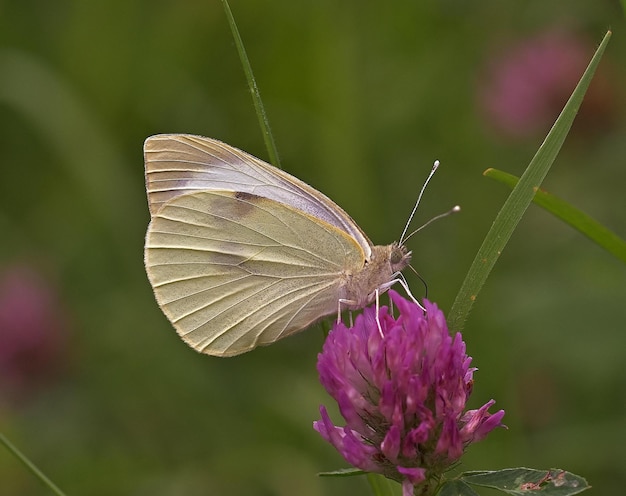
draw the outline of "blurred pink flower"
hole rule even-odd
[[[488,63],[488,67],[479,84],[479,100],[488,120],[498,131],[515,138],[522,138],[546,132],[553,123],[581,77],[593,54],[594,45],[581,37],[561,29],[553,29],[523,40],[503,50]],[[578,121],[591,118],[594,122],[589,127],[593,129],[595,121],[606,121],[607,113],[611,112],[613,98],[611,89],[600,67],[585,97]]]
[[[28,394],[35,387],[57,375],[62,367],[67,328],[63,312],[59,307],[59,299],[53,285],[32,267],[16,265],[0,270],[0,388],[11,395],[20,398]]]

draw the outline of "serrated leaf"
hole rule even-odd
[[[545,496],[568,496],[577,494],[590,488],[585,479],[569,472],[560,469],[540,470],[525,468],[517,468],[494,471],[474,472],[468,472],[461,475],[460,480],[470,484],[497,489],[506,493],[518,496],[540,495]]]
[[[342,468],[344,469],[339,469],[332,471],[321,472],[316,475],[323,477],[345,477],[356,476],[365,474],[365,472],[359,469],[353,468]]]
[[[626,242],[614,233],[585,213],[559,198],[543,190],[540,189],[536,191],[533,201],[540,206],[568,224],[586,236],[619,259],[626,263]],[[499,170],[491,168],[484,172],[485,176],[496,180],[512,188],[518,183],[519,179],[515,176]]]
[[[466,483],[460,480],[451,480],[444,483],[441,487],[436,496],[478,496],[478,494]]]

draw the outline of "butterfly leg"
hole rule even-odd
[[[356,303],[351,300],[343,299],[339,299],[338,302],[338,308],[337,323],[341,323],[341,305],[343,304],[349,307],[355,304]],[[353,314],[351,310],[349,310],[349,319],[350,327],[354,326],[353,325]]]
[[[349,308],[357,303],[352,300],[344,299],[340,298],[338,301],[338,305],[337,324],[338,324],[342,321],[341,318],[341,308],[342,304]],[[350,321],[350,327],[352,327],[353,323],[352,317],[352,313],[351,310],[349,315]]]
[[[380,293],[378,289],[376,289],[375,292],[375,318],[379,333],[382,339],[383,337],[384,339],[384,333],[383,333],[379,315],[380,305]]]
[[[397,282],[401,285],[407,294],[407,296],[425,312],[426,312],[426,310],[424,306],[413,296],[403,275],[401,273],[396,275],[398,276],[392,281],[391,282],[392,284]]]
[[[377,302],[379,293],[385,292],[392,286],[397,283],[401,285],[407,294],[408,297],[425,312],[427,312],[425,308],[412,294],[404,277],[402,273],[394,273],[394,279],[382,285],[375,290],[375,297]]]

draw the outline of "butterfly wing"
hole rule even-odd
[[[242,353],[260,345],[266,345],[304,328],[324,316],[336,312],[343,271],[362,267],[365,260],[363,251],[357,242],[342,230],[311,215],[271,199],[246,193],[229,191],[200,191],[176,196],[162,205],[153,216],[146,237],[145,259],[147,272],[159,304],[183,339],[198,351],[217,356],[229,356]]]
[[[177,196],[194,191],[219,190],[244,192],[271,199],[302,211],[340,229],[356,240],[369,260],[371,253],[371,242],[347,213],[326,196],[293,176],[238,149],[217,140],[199,136],[176,134],[166,134],[149,137],[145,142],[144,151],[146,170],[146,185],[151,215],[155,214],[165,202]]]

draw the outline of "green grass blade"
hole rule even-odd
[[[539,189],[535,194],[533,200],[537,204],[574,228],[606,250],[617,258],[626,263],[626,241],[622,239],[590,216],[561,199],[543,190]],[[518,183],[519,179],[514,175],[495,169],[489,169],[484,172],[485,176],[491,178],[512,188]]]
[[[227,0],[222,0],[223,5],[227,18],[239,55],[252,97],[258,120],[268,153],[270,162],[277,167],[281,167],[279,158],[273,136],[270,128],[269,123],[255,78],[244,46],[231,10]]]
[[[455,300],[448,317],[451,330],[461,330],[483,285],[514,230],[556,157],[567,135],[594,73],[610,38],[610,30],[605,36],[575,89],[561,113],[516,186],[508,197],[481,245]]]
[[[16,447],[2,434],[0,432],[0,444],[3,444],[7,449],[10,452],[36,477],[41,481],[43,485],[49,488],[52,492],[58,496],[67,496],[47,477]]]

